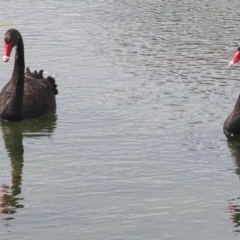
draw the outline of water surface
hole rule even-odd
[[[238,21],[240,3],[236,1],[166,1],[147,0],[117,1],[113,0],[99,1],[70,1],[1,1],[2,11],[0,22],[12,22],[13,26],[0,26],[0,37],[11,27],[17,28],[22,34],[25,47],[25,63],[31,70],[44,69],[46,74],[53,75],[56,79],[59,91],[57,98],[58,109],[55,113],[36,119],[25,120],[20,123],[1,122],[2,140],[0,144],[0,183],[1,187],[0,214],[0,233],[1,239],[147,239],[238,239],[240,227],[239,163],[240,159],[239,140],[227,140],[222,131],[223,122],[232,109],[239,94],[239,66],[229,68],[228,63],[239,43]],[[0,89],[11,76],[14,54],[9,63],[1,65]]]

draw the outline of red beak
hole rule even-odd
[[[237,51],[234,56],[232,60],[229,62],[229,66],[231,66],[238,62],[240,59],[240,51]]]
[[[3,61],[6,62],[10,59],[10,55],[12,50],[12,45],[11,41],[8,45],[4,40],[4,52]]]

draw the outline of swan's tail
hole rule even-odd
[[[45,79],[50,82],[54,93],[56,96],[58,93],[57,84],[55,83],[55,79],[51,76],[49,76],[45,78],[44,78],[43,74],[43,70],[39,70],[38,73],[36,70],[33,72],[30,71],[29,67],[26,68],[26,73],[24,73],[28,76],[35,77],[33,78],[40,79]]]
[[[56,85],[55,80],[52,76],[48,76],[47,79],[52,85],[53,87],[54,94],[57,95],[58,94],[57,83]]]

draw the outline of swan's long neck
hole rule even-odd
[[[16,83],[16,85],[19,89],[18,95],[21,95],[23,96],[24,80],[25,65],[24,56],[24,47],[22,38],[20,34],[19,35],[19,39],[16,48],[15,58],[14,67],[12,75],[12,81]],[[20,93],[21,91],[21,94]]]
[[[14,93],[12,101],[12,114],[13,112],[12,120],[18,120],[22,119],[22,109],[23,103],[24,83],[24,74],[25,70],[24,53],[24,47],[22,38],[19,32],[19,39],[16,47],[15,60],[14,67],[11,80],[12,83],[14,88]]]

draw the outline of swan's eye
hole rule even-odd
[[[7,43],[5,44],[9,44],[10,42],[10,40],[6,39],[3,40]]]

